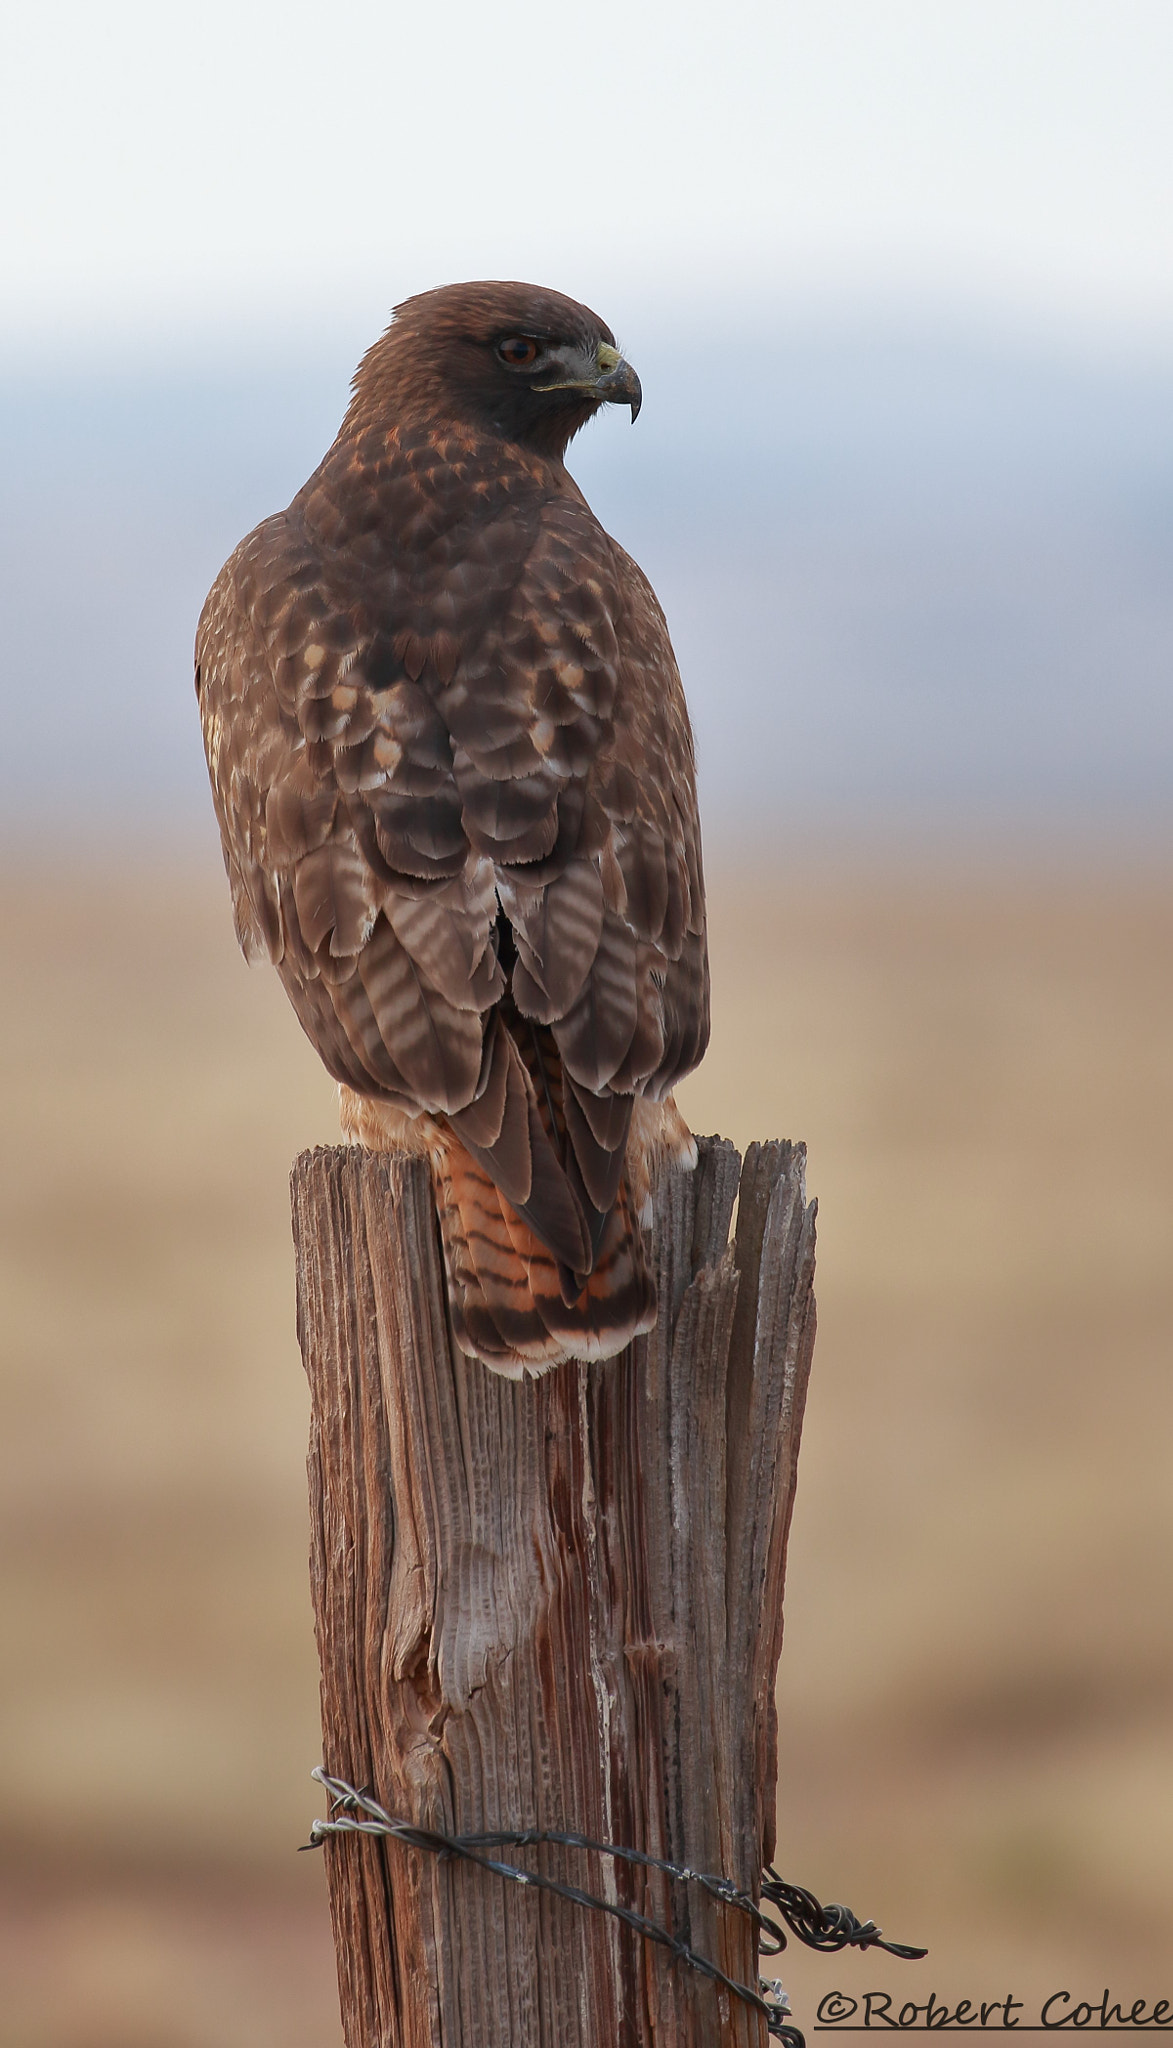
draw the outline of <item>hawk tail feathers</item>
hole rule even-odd
[[[594,1266],[576,1299],[567,1303],[569,1274],[453,1134],[447,1132],[430,1154],[448,1285],[453,1332],[459,1346],[498,1373],[513,1378],[536,1376],[569,1359],[606,1359],[623,1350],[633,1337],[653,1328],[656,1317],[656,1289],[646,1265],[641,1235],[625,1185],[605,1221]]]
[[[656,1289],[646,1263],[641,1228],[651,1222],[653,1191],[665,1168],[696,1167],[697,1147],[674,1101],[629,1100],[619,1114],[591,1098],[588,1105],[597,1122],[610,1115],[617,1126],[602,1135],[623,1147],[613,1203],[604,1214],[594,1207],[583,1186],[578,1192],[593,1251],[592,1271],[584,1278],[560,1256],[562,1232],[552,1232],[544,1216],[545,1242],[499,1188],[488,1169],[491,1162],[445,1118],[409,1113],[341,1085],[338,1092],[345,1139],[373,1151],[402,1151],[428,1160],[440,1228],[453,1334],[460,1348],[502,1375],[516,1379],[538,1375],[569,1359],[604,1360],[656,1324]],[[600,1197],[611,1191],[599,1181],[599,1162],[588,1155],[591,1182]],[[545,1147],[534,1145],[539,1165]]]

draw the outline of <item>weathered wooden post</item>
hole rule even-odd
[[[321,1669],[325,1767],[405,1820],[450,1834],[533,1827],[574,1831],[730,1877],[751,1893],[773,1852],[776,1758],[774,1684],[781,1643],[784,1560],[813,1327],[814,1204],[806,1205],[802,1147],[752,1145],[743,1166],[730,1144],[701,1140],[698,1169],[669,1175],[658,1197],[652,1249],[662,1302],[658,1329],[608,1364],[562,1366],[539,1381],[512,1384],[466,1358],[450,1344],[429,1177],[421,1162],[337,1147],[301,1155],[292,1174],[299,1332],[313,1403],[310,1457],[313,1592]],[[392,1840],[334,1837],[325,1846],[347,2048],[764,2048],[764,2016],[609,1917]],[[656,1918],[739,1983],[757,1985],[753,1923],[697,1888],[572,1848],[533,1849],[531,1866]]]

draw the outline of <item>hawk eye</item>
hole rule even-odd
[[[514,336],[505,339],[497,344],[497,353],[500,359],[511,367],[523,367],[531,364],[537,359],[539,352],[538,344],[532,337]]]

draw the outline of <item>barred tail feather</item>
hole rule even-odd
[[[451,1132],[446,1129],[430,1153],[446,1268],[453,1330],[459,1347],[511,1379],[539,1374],[570,1359],[605,1359],[623,1350],[634,1336],[652,1329],[656,1316],[656,1289],[647,1269],[640,1233],[625,1186],[607,1217],[594,1266],[576,1299],[567,1304],[566,1271]]]

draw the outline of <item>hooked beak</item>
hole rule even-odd
[[[600,373],[594,389],[607,402],[624,403],[630,406],[631,424],[634,424],[642,404],[642,390],[639,378],[632,366],[610,345],[604,343],[599,345],[597,356]]]
[[[642,389],[636,371],[611,344],[600,343],[593,357],[584,351],[563,351],[559,360],[567,375],[533,387],[544,392],[558,390],[578,390],[595,397],[601,402],[628,404],[633,425],[642,405]]]

